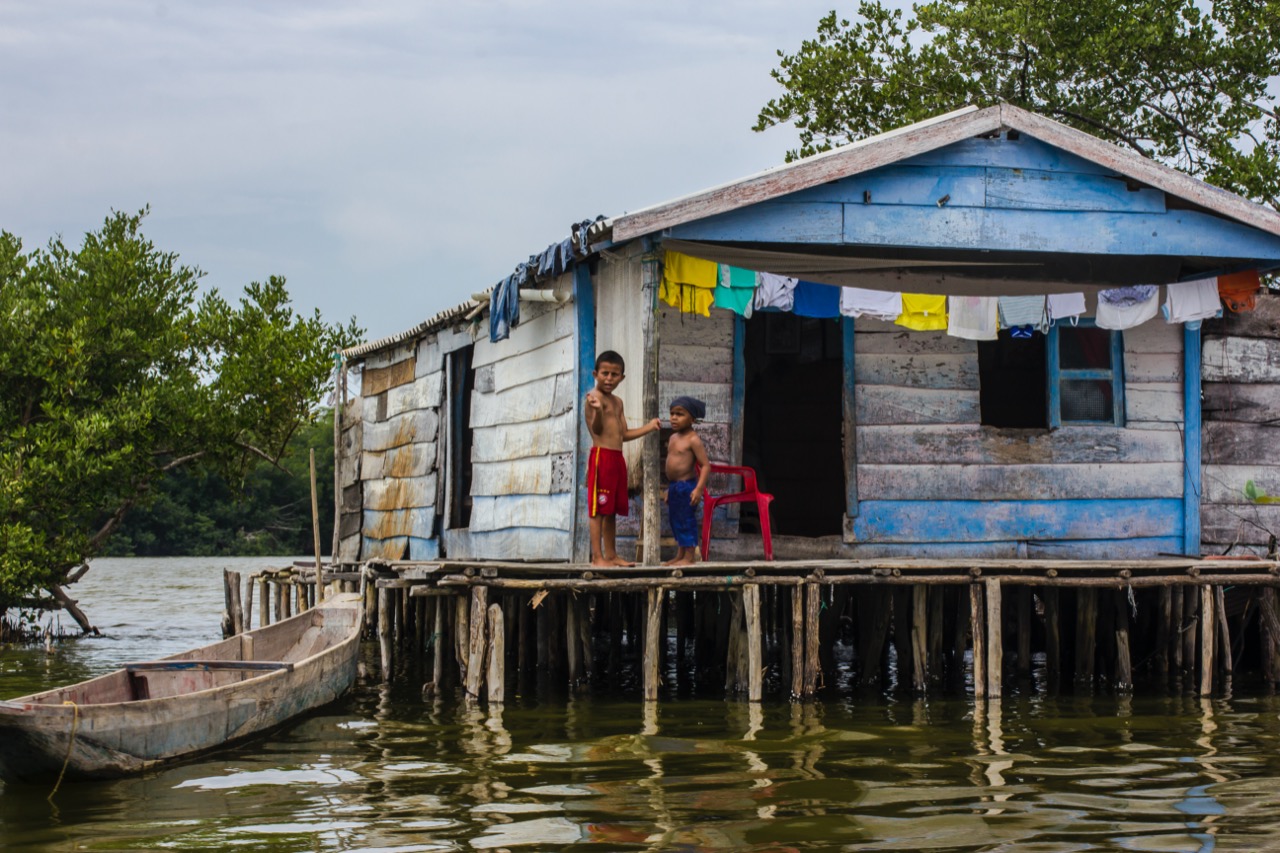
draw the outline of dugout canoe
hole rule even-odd
[[[346,592],[290,618],[222,641],[158,660],[130,664],[101,677],[56,689],[0,702],[0,781],[17,781],[56,778],[66,764],[66,778],[105,778],[133,773],[249,738],[339,698],[352,687],[356,676],[363,609],[360,596]]]

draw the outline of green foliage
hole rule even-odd
[[[0,233],[0,386],[0,606],[62,581],[68,570],[97,553],[131,506],[145,500],[167,472],[188,465],[216,473],[236,485],[259,459],[277,459],[301,424],[308,423],[333,368],[332,353],[360,336],[354,324],[345,328],[293,313],[282,278],[251,284],[237,306],[212,291],[197,299],[199,271],[180,264],[176,255],[158,250],[140,231],[145,210],[133,216],[115,212],[74,251],[55,238],[44,249],[26,253],[16,236]]]
[[[772,74],[787,92],[763,107],[754,130],[791,122],[800,130],[800,147],[787,153],[788,161],[964,106],[1011,102],[1160,160],[1217,185],[1274,206],[1280,198],[1280,127],[1268,83],[1280,63],[1280,3],[1276,0],[1006,0],[939,0],[915,5],[913,18],[886,8],[877,0],[862,0],[852,22],[830,13],[819,22],[816,36],[791,55],[779,50],[780,64]]]
[[[234,487],[216,471],[196,469],[175,471],[154,489],[152,501],[131,511],[108,542],[103,552],[106,556],[144,556],[309,555],[314,551],[310,496],[309,449],[316,449],[317,491],[322,553],[331,547],[333,515],[333,459],[332,410],[327,410],[313,423],[304,425],[292,438],[278,467],[262,463],[251,468],[240,487]]]
[[[1247,480],[1243,491],[1245,496],[1250,502],[1258,504],[1280,504],[1280,496],[1270,496],[1261,488],[1257,486],[1253,480]]]

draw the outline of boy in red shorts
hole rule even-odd
[[[598,356],[593,374],[597,384],[585,397],[584,415],[593,444],[587,465],[587,484],[592,566],[631,566],[635,564],[622,560],[616,553],[616,516],[628,514],[627,470],[622,451],[623,443],[660,430],[660,421],[656,417],[643,426],[633,429],[627,429],[622,400],[612,393],[624,379],[625,364],[622,357],[614,351],[605,351]]]

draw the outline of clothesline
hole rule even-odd
[[[711,307],[723,308],[748,318],[758,311],[785,312],[807,317],[870,317],[891,322],[916,331],[943,330],[954,336],[976,340],[994,340],[1001,329],[1010,329],[1015,338],[1045,332],[1060,319],[1076,322],[1087,311],[1084,292],[1030,296],[950,296],[894,292],[826,284],[728,265],[666,250],[659,299],[683,312],[709,316]],[[1261,281],[1256,270],[1190,281],[1126,286],[1099,291],[1094,320],[1097,327],[1116,330],[1130,329],[1162,314],[1168,323],[1184,323],[1196,328],[1202,320],[1221,315],[1224,306],[1234,312],[1253,310]],[[1158,298],[1161,286],[1166,291],[1163,305]]]

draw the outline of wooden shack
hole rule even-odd
[[[916,332],[880,320],[804,318],[787,314],[681,313],[655,299],[664,249],[834,285],[944,294],[1087,293],[1126,284],[1175,282],[1242,269],[1268,270],[1280,264],[1280,215],[1043,117],[1003,105],[947,115],[583,229],[559,272],[527,277],[520,321],[504,341],[489,341],[486,302],[472,299],[398,335],[349,350],[340,425],[338,554],[343,561],[481,559],[583,562],[586,558],[582,405],[595,352],[614,348],[629,360],[623,396],[633,421],[663,414],[670,398],[688,393],[708,403],[699,431],[716,460],[753,466],[773,495],[778,555],[786,557],[1134,558],[1264,548],[1280,524],[1277,507],[1248,500],[1244,484],[1280,494],[1280,469],[1271,420],[1280,376],[1273,298],[1256,313],[1209,323],[1203,333],[1157,318],[1124,332],[1103,332],[1114,351],[1108,376],[1114,395],[1104,417],[1063,418],[1060,391],[1075,380],[1059,358],[1061,323],[1034,348],[988,348],[942,331]],[[652,563],[663,543],[658,440],[651,439],[629,445],[636,494],[619,536]],[[754,520],[734,507],[716,519],[714,553],[731,559],[760,553]],[[1013,406],[1034,425],[1002,426],[1001,409]]]

